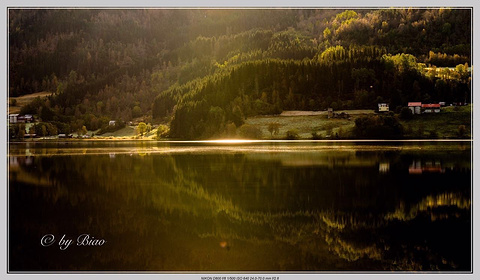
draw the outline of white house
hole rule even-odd
[[[378,106],[378,111],[381,112],[388,112],[389,110],[389,104],[387,103],[379,103]]]
[[[18,122],[18,118],[19,114],[10,114],[9,117],[9,122],[13,124]]]

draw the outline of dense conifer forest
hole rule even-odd
[[[234,126],[238,128],[244,124],[245,118],[252,116],[278,114],[285,110],[375,109],[378,103],[388,102],[392,110],[398,113],[409,101],[432,102],[471,102],[471,9],[421,9],[403,8],[399,9],[102,9],[9,9],[9,97],[15,97],[43,91],[52,93],[48,97],[36,99],[22,108],[21,114],[33,114],[50,127],[48,133],[69,133],[84,128],[92,131],[107,127],[110,120],[125,123],[136,120],[154,124],[164,124],[170,127],[170,137],[190,139],[214,137]]]

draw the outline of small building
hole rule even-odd
[[[26,115],[14,114],[10,114],[9,117],[9,121],[11,124],[18,123],[30,123],[34,121],[34,119],[32,115]]]
[[[63,134],[58,134],[58,138],[73,138],[73,134],[69,134],[61,133]]]
[[[422,104],[421,102],[410,102],[408,103],[408,107],[412,112],[412,114],[421,114]]]
[[[9,117],[9,123],[14,124],[18,122],[18,120],[19,114],[10,114]]]
[[[387,103],[378,103],[378,111],[381,112],[388,112],[389,110],[389,104]]]
[[[440,104],[422,104],[423,113],[439,113],[440,111]]]
[[[30,123],[34,121],[34,119],[32,115],[28,115],[28,114],[24,116],[24,118],[25,122]]]
[[[334,112],[333,108],[328,108],[328,119],[335,117],[334,116]]]
[[[109,122],[109,126],[115,126],[116,122],[115,120],[110,120]]]

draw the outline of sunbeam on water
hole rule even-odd
[[[239,139],[217,139],[215,140],[208,140],[202,141],[200,142],[207,143],[213,143],[224,144],[222,143],[229,144],[236,144],[251,143],[260,142],[263,140],[257,140]]]

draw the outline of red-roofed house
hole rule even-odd
[[[409,102],[408,105],[409,108],[412,112],[412,114],[421,114],[422,103],[420,102]]]
[[[422,108],[424,113],[439,113],[440,111],[440,104],[422,104]]]

